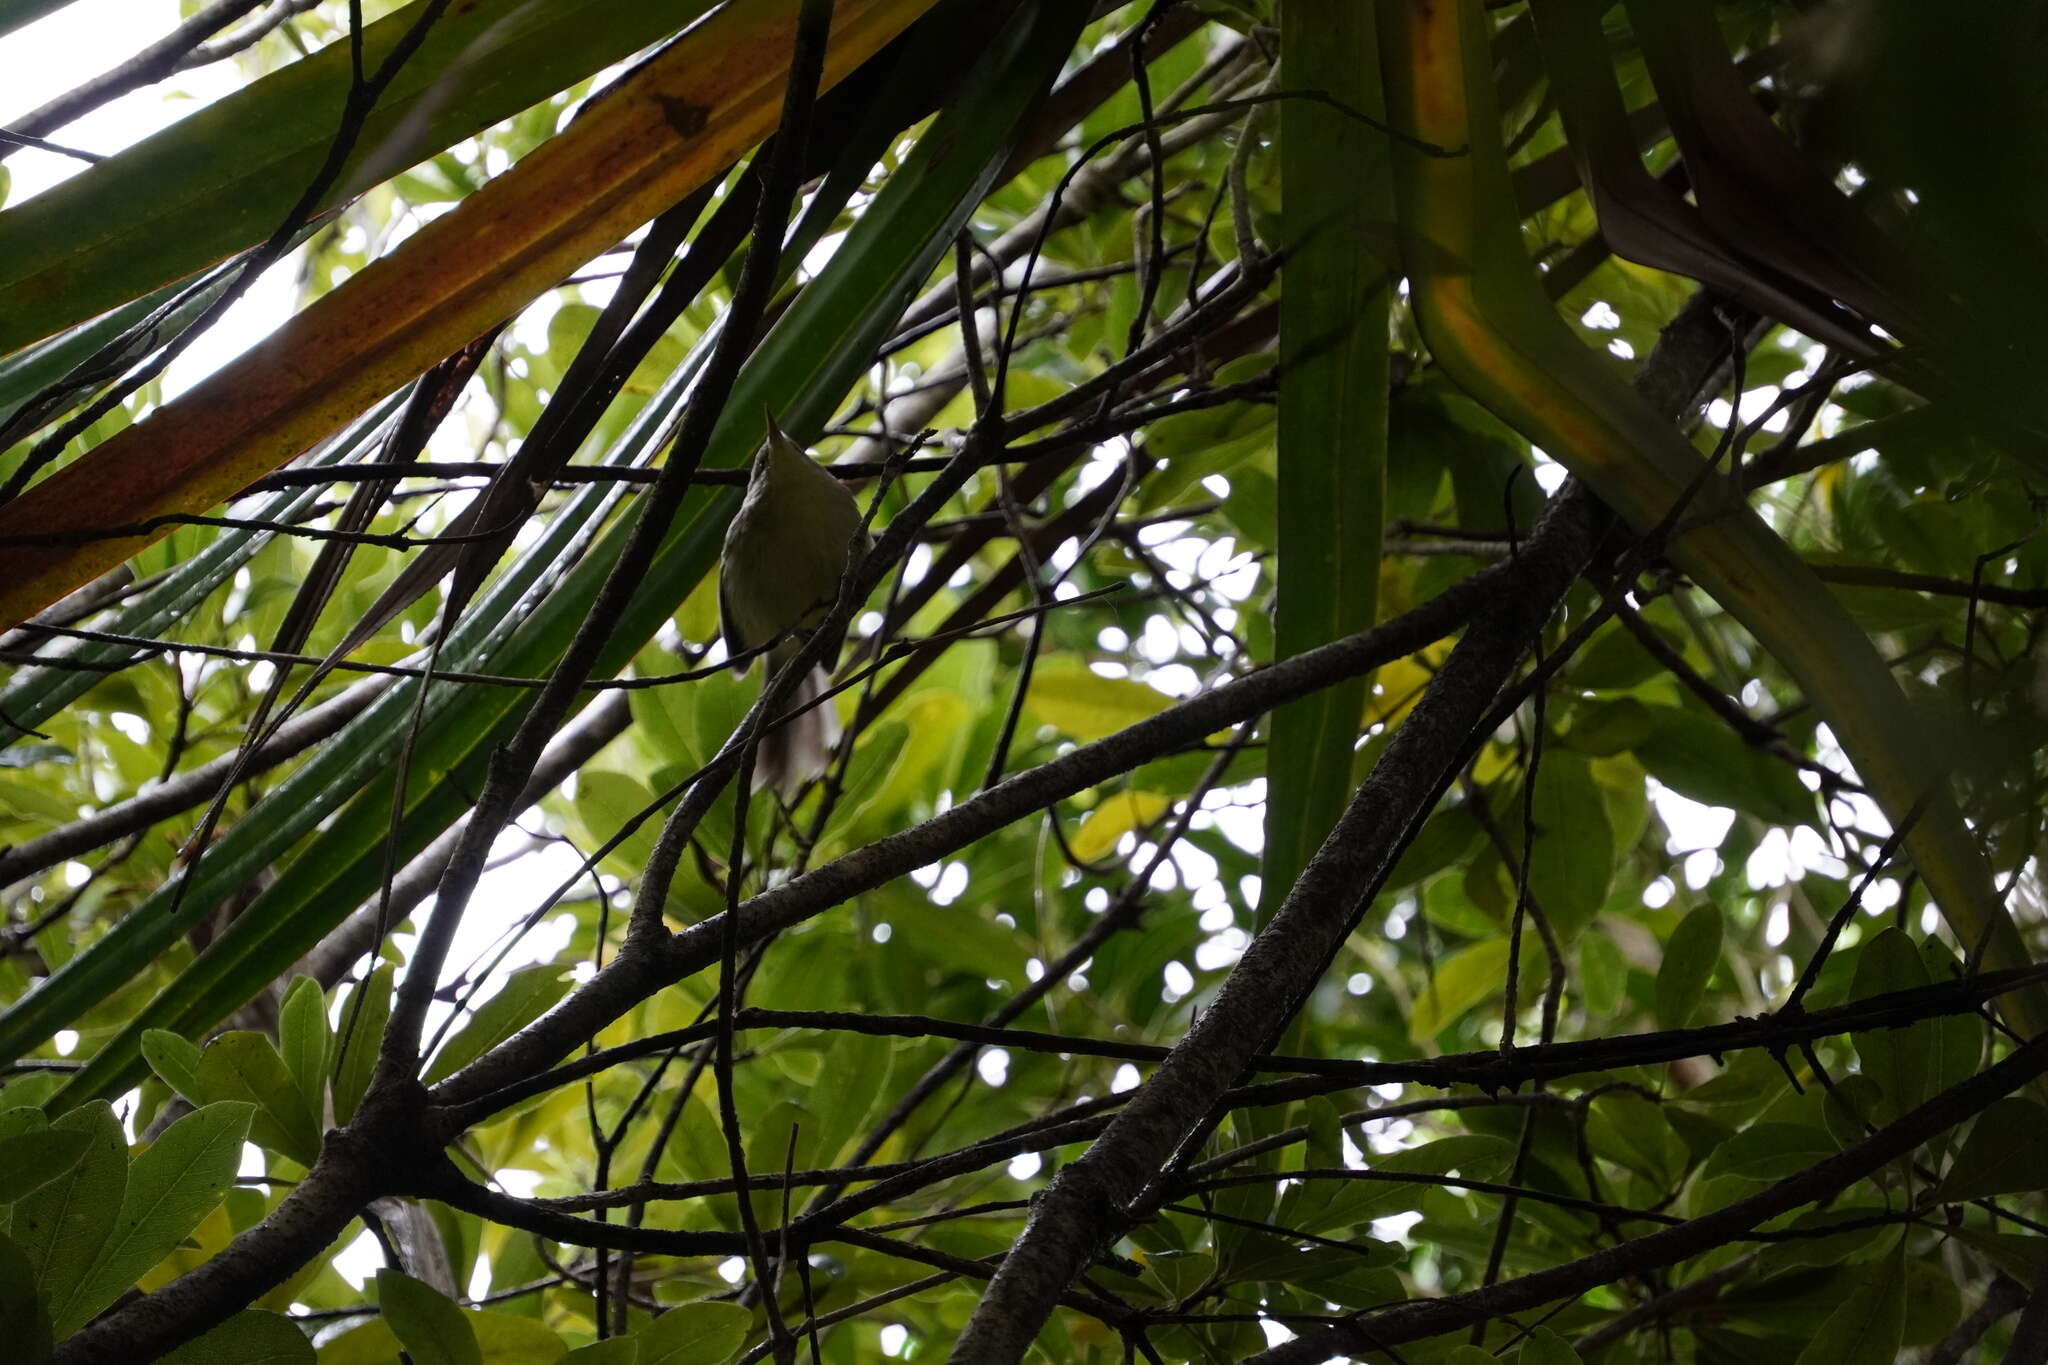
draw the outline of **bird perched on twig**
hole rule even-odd
[[[733,655],[768,644],[766,677],[771,677],[792,659],[831,612],[847,569],[869,548],[859,507],[842,481],[826,472],[769,416],[767,441],[754,458],[744,501],[728,528],[723,551],[719,592],[722,635]],[[838,716],[829,702],[821,702],[793,720],[763,731],[756,757],[757,782],[788,797],[805,782],[823,772],[838,738]],[[787,714],[824,694],[842,642],[835,639],[779,710]],[[735,664],[743,672],[751,661]]]

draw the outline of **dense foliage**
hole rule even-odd
[[[0,1327],[21,1361],[962,1361],[1840,1362],[2037,1359],[2048,1332],[2041,853],[2048,543],[2042,542],[2040,7],[1938,22],[1909,0],[1480,0],[1094,5],[1075,0],[225,1],[135,60],[0,134],[8,158],[59,156],[87,109],[193,62],[234,62],[239,90],[0,215]],[[831,606],[844,654],[734,671],[719,639],[716,558],[769,413],[848,480],[875,536]],[[841,739],[831,767],[790,797],[752,782],[752,753],[812,662],[838,666]],[[294,316],[209,376],[175,363],[271,267],[293,272]],[[64,0],[14,0],[7,35]]]

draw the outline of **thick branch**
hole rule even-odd
[[[1597,503],[1572,485],[1553,502],[1514,564],[1515,575],[1495,591],[1283,902],[1227,979],[1216,1001],[1086,1155],[1060,1173],[1036,1203],[1026,1229],[957,1342],[951,1359],[973,1365],[1005,1365],[1022,1357],[1066,1287],[1101,1242],[1116,1235],[1187,1141],[1197,1136],[1218,1099],[1264,1042],[1306,999],[1453,767],[1529,642],[1592,556]],[[1703,376],[1715,373],[1726,355],[1726,329],[1714,319],[1711,301],[1699,294],[1682,309],[1637,377],[1636,387],[1659,412],[1676,419],[1699,403]]]
[[[1292,1017],[1361,913],[1366,897],[1389,868],[1421,803],[1430,799],[1545,619],[1592,555],[1595,510],[1589,497],[1569,492],[1557,498],[1516,561],[1514,581],[1501,585],[1460,642],[1267,927],[1258,934],[1224,985],[1213,1007],[1196,1022],[1158,1071],[1084,1156],[1063,1170],[1038,1200],[1017,1247],[1005,1261],[956,1345],[953,1361],[1004,1365],[1022,1358],[1064,1291],[1102,1243],[1121,1233],[1125,1211],[1135,1208],[1275,1027]]]
[[[315,1252],[333,1242],[368,1203],[384,1191],[395,1167],[404,1165],[353,1130],[329,1134],[318,1161],[273,1212],[190,1273],[101,1318],[59,1344],[52,1365],[99,1365],[103,1362],[152,1360],[240,1311],[285,1280]],[[366,1132],[394,1116],[367,1099],[356,1126]]]

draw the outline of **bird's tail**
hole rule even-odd
[[[824,774],[840,735],[839,715],[831,702],[819,700],[829,688],[830,677],[822,667],[816,667],[802,679],[782,710],[784,714],[809,705],[809,709],[764,731],[756,754],[755,787],[773,790],[788,800],[805,782]]]

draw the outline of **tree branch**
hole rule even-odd
[[[1316,1330],[1248,1359],[1243,1365],[1313,1365],[1341,1354],[1377,1350],[1454,1331],[1480,1321],[1530,1309],[1630,1276],[1672,1265],[1720,1245],[1783,1213],[1828,1197],[1870,1175],[2048,1071],[2048,1033],[2026,1043],[2004,1061],[1941,1094],[1865,1140],[1729,1206],[1674,1227],[1624,1242],[1573,1262],[1468,1293],[1412,1302],[1350,1322]]]
[[[1068,1284],[1102,1244],[1115,1236],[1267,1037],[1292,1018],[1391,866],[1420,806],[1431,799],[1537,630],[1592,555],[1596,510],[1591,498],[1574,490],[1558,496],[1514,563],[1516,577],[1493,593],[1270,922],[1246,950],[1213,1004],[1090,1150],[1061,1171],[1036,1202],[1023,1234],[975,1310],[951,1357],[962,1365],[1005,1365],[1021,1358]]]
[[[1266,1038],[1293,1018],[1459,761],[1509,674],[1562,596],[1593,556],[1596,527],[1606,519],[1591,495],[1570,483],[1554,500],[1512,564],[1515,574],[1492,594],[1269,923],[1239,961],[1213,1004],[1090,1150],[1060,1173],[1036,1202],[1022,1237],[964,1329],[951,1358],[958,1365],[1005,1365],[1023,1356],[1065,1287],[1100,1243],[1118,1234],[1184,1146],[1202,1130],[1219,1098]],[[1659,411],[1676,418],[1697,406],[1709,377],[1725,362],[1727,332],[1703,293],[1682,309],[1637,377],[1637,388]]]

